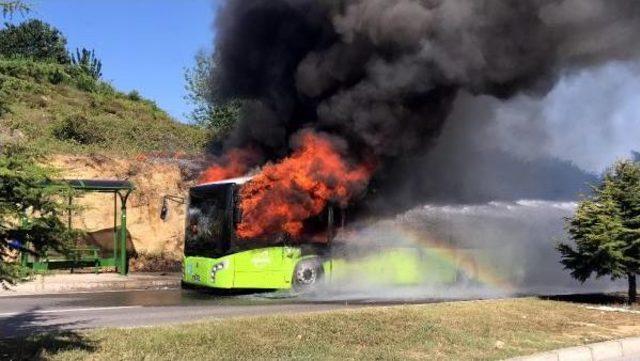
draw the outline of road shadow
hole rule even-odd
[[[543,300],[548,300],[575,303],[597,305],[622,305],[627,303],[627,296],[623,293],[595,293],[591,294],[578,294],[566,295],[544,296],[538,297]]]
[[[69,322],[63,323],[55,322],[55,317],[38,312],[38,307],[15,315],[0,318],[0,360],[45,360],[58,353],[69,350],[82,350],[91,352],[96,349],[94,342],[87,340],[83,334],[72,330],[79,327],[78,322]]]

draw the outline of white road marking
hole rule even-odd
[[[10,317],[25,314],[44,314],[59,313],[82,312],[100,311],[111,310],[129,309],[136,308],[141,308],[144,306],[115,306],[113,307],[103,307],[83,308],[63,309],[41,310],[28,311],[20,312],[0,313],[0,318],[5,317]]]

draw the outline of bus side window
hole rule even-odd
[[[240,195],[239,188],[234,188],[233,195],[233,205],[232,210],[233,214],[232,215],[234,228],[241,222],[242,218],[242,212],[240,206]]]
[[[334,220],[335,220],[334,212],[334,208],[333,206],[329,206],[328,209],[328,225],[332,228],[336,227],[335,226]]]
[[[332,225],[334,230],[338,231],[339,230],[343,228],[344,228],[346,220],[346,211],[344,208],[332,207],[330,217],[330,222]]]
[[[327,241],[330,243],[333,239],[344,226],[345,222],[345,211],[343,208],[339,208],[334,206],[329,206],[327,210],[328,229],[327,230]]]
[[[333,239],[334,235],[335,237],[336,231],[334,221],[334,207],[330,204],[327,209],[327,228],[326,230],[327,244],[330,244]]]

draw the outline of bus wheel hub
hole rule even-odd
[[[299,270],[298,271],[296,275],[299,282],[299,283],[306,284],[312,284],[315,282],[316,278],[316,271],[310,268],[304,268]]]

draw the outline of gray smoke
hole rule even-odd
[[[574,200],[578,195],[589,191],[589,186],[598,180],[596,176],[581,169],[569,161],[540,155],[543,146],[534,140],[546,137],[544,123],[515,121],[511,122],[504,118],[504,124],[496,121],[500,115],[498,106],[504,104],[497,99],[487,96],[474,96],[461,91],[454,104],[454,108],[442,130],[440,135],[428,149],[405,157],[394,162],[385,173],[378,176],[375,182],[381,191],[369,197],[366,205],[375,212],[394,214],[395,210],[409,209],[426,201],[434,203],[475,203],[504,200],[533,199],[560,200]],[[515,139],[507,138],[507,133]],[[517,144],[518,152],[514,150]]]

